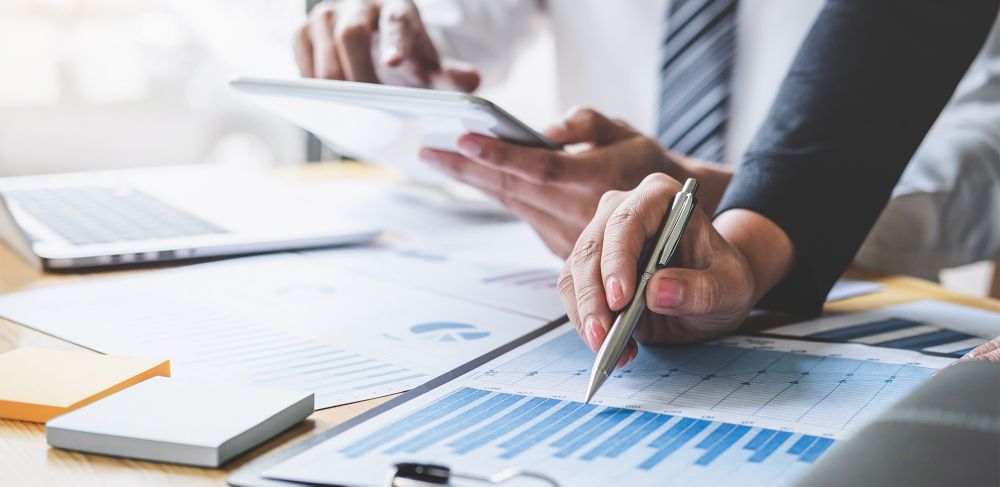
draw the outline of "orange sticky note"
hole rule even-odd
[[[21,348],[0,355],[0,418],[5,418],[44,423],[52,418],[85,405],[154,376],[170,376],[169,361],[154,359],[104,355],[93,353],[71,352],[34,348]]]

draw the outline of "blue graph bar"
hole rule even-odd
[[[561,401],[555,399],[533,398],[527,402],[501,418],[477,430],[450,443],[455,449],[456,453],[463,454],[490,443],[504,434],[523,425],[549,409]]]
[[[728,423],[721,423],[717,428],[700,442],[695,448],[706,449],[710,448],[732,430],[736,426]]]
[[[792,447],[788,449],[787,453],[794,455],[799,455],[803,453],[817,438],[817,437],[809,435],[803,435],[799,440],[794,443]]]
[[[640,441],[658,429],[669,421],[673,416],[666,414],[658,414],[654,419],[627,438],[622,439],[622,442],[603,455],[609,458],[616,458],[634,445],[638,445]]]
[[[659,448],[668,443],[676,436],[686,430],[689,426],[693,424],[696,420],[692,418],[682,418],[659,437],[654,440],[649,446],[655,448]]]
[[[570,432],[564,435],[550,445],[554,447],[562,447],[580,437],[584,435],[605,422],[607,418],[611,416],[615,412],[616,408],[608,408],[606,407],[587,421]]]
[[[638,444],[647,436],[658,429],[669,421],[673,417],[670,415],[658,414],[653,420],[645,424],[641,429],[626,437],[611,449],[605,452],[604,456],[611,458],[616,458],[633,446]]]
[[[386,442],[395,438],[405,432],[421,427],[461,408],[489,394],[489,392],[470,388],[462,388],[443,398],[419,410],[411,415],[387,426],[371,435],[344,448],[341,452],[351,458],[357,458],[381,446]]]
[[[695,462],[698,465],[708,465],[742,438],[752,428],[748,426],[743,425],[730,429],[729,433],[723,438],[713,444],[711,448]],[[720,429],[718,427],[716,431]]]
[[[565,458],[569,456],[618,424],[633,414],[633,410],[618,408],[606,408],[595,417],[604,417],[603,421],[595,425],[583,434],[566,442],[559,441],[556,443],[561,443],[561,449],[554,454],[558,458]]]
[[[968,339],[974,337],[970,335],[949,330],[940,330],[938,331],[879,343],[876,345],[894,348],[898,348],[918,350],[921,349]]]
[[[776,430],[764,429],[757,434],[753,439],[744,446],[744,449],[749,450],[757,450],[761,446],[775,434]]]
[[[755,453],[750,457],[749,462],[756,463],[761,463],[766,459],[786,441],[792,434],[788,432],[780,432],[775,435],[766,443],[757,449]]]
[[[542,442],[583,417],[597,407],[593,404],[569,403],[554,414],[548,420],[549,424],[545,426],[538,426],[534,429],[526,431],[501,444],[500,448],[509,448],[506,452],[501,454],[501,458],[509,459]]]
[[[837,341],[847,341],[856,339],[867,336],[890,332],[922,325],[924,323],[898,318],[889,318],[883,320],[872,322],[853,325],[808,335],[812,338],[816,338]]]
[[[592,449],[580,458],[586,461],[590,461],[617,447],[621,443],[632,437],[634,433],[641,430],[646,424],[654,420],[660,414],[649,412],[643,412],[641,415],[620,431]]]
[[[659,463],[694,437],[707,427],[712,422],[707,420],[698,420],[679,435],[674,438],[648,459],[638,466],[640,469],[649,470],[653,468]]]
[[[648,472],[661,464],[690,464],[704,467],[712,464],[755,432],[742,448],[753,453],[748,457],[726,457],[727,469],[733,461],[760,464],[772,457],[776,451],[790,444],[786,451],[791,457],[776,458],[776,464],[787,465],[788,461],[813,463],[834,443],[833,439],[722,422],[680,417],[674,423],[671,415],[613,407],[603,407],[555,399],[485,391],[472,388],[462,388],[340,450],[348,459],[379,451],[389,455],[417,453],[446,443],[457,454],[466,454],[486,447],[502,449],[499,458],[509,460],[535,446],[547,448],[531,458],[578,458],[585,463],[601,458],[616,458],[634,448],[651,448],[651,453],[637,467]],[[509,434],[513,436],[499,444],[499,439]],[[642,442],[648,437],[653,438],[648,444]]]
[[[818,438],[809,449],[808,449],[799,457],[799,461],[810,463],[815,462],[819,457],[823,453],[834,443],[834,440],[827,438]]]
[[[471,409],[461,416],[421,435],[413,437],[387,450],[386,453],[391,454],[402,452],[415,453],[471,426],[486,420],[523,398],[523,396],[508,394],[497,394]]]

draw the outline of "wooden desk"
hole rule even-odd
[[[327,429],[389,399],[381,398],[315,412],[306,422],[252,451],[220,470],[187,467],[74,453],[52,449],[46,445],[43,425],[18,421],[0,420],[0,486],[35,485],[121,485],[125,486],[186,485],[222,485],[229,471],[260,456],[288,446],[302,439]],[[881,277],[852,272],[851,277],[880,281],[886,285],[886,289],[879,293],[854,298],[827,305],[826,313],[854,312],[918,299],[933,298],[969,306],[1000,312],[1000,301],[971,297],[950,292],[932,283],[908,277]],[[38,273],[6,248],[0,245],[0,292],[5,293],[85,279],[100,279],[123,272],[76,275]],[[23,346],[33,346],[73,350],[86,350],[63,341],[0,318],[0,353]],[[275,170],[275,177],[312,180],[352,177],[385,177],[385,173],[380,173],[350,165],[319,165]]]

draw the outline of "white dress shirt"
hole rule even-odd
[[[479,66],[487,84],[502,78],[534,32],[548,24],[555,39],[559,108],[583,104],[624,120],[648,135],[655,135],[659,87],[659,50],[664,38],[667,0],[428,0],[417,2],[434,41],[444,54]],[[892,200],[858,257],[861,264],[886,272],[902,272],[935,279],[939,268],[987,259],[1000,259],[1000,46],[999,20],[987,45],[917,153],[894,192]],[[822,5],[822,0],[739,0],[737,44],[724,164],[736,165],[764,119],[797,50]]]

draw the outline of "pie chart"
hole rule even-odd
[[[469,324],[453,322],[431,322],[414,325],[409,330],[417,337],[425,340],[445,342],[452,342],[476,340],[488,337],[490,332],[477,329],[477,327]]]

